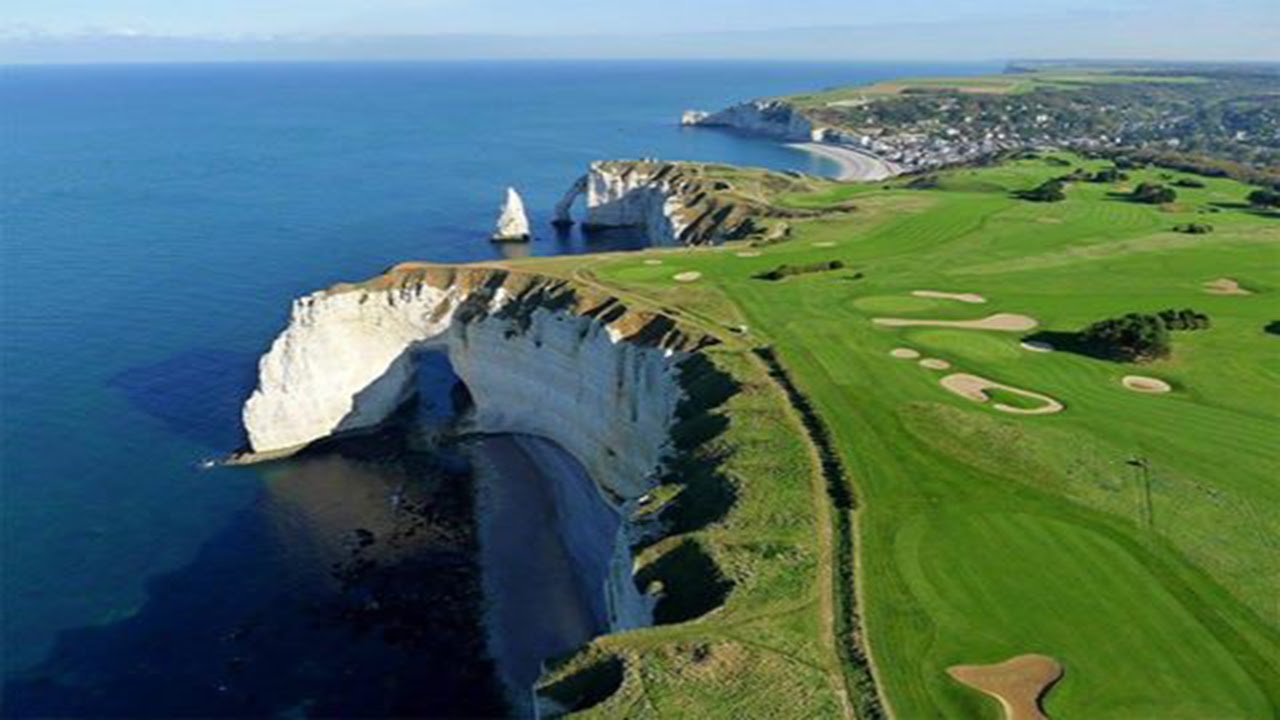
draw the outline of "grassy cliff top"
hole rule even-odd
[[[1280,563],[1276,430],[1280,425],[1280,216],[1243,203],[1251,188],[1237,182],[1146,167],[1113,182],[1068,182],[1061,202],[1032,202],[1017,195],[1079,167],[1092,174],[1110,163],[1055,152],[984,168],[943,171],[927,189],[909,189],[905,180],[867,185],[808,180],[809,189],[764,197],[772,206],[808,209],[786,242],[514,261],[508,265],[576,280],[638,306],[663,309],[724,340],[711,353],[717,366],[746,388],[715,411],[724,422],[714,446],[735,450],[723,471],[732,484],[728,509],[698,529],[670,571],[696,577],[709,557],[730,586],[708,585],[681,601],[708,611],[659,627],[603,638],[553,669],[543,690],[551,696],[590,699],[594,716],[787,717],[840,715],[864,698],[857,661],[839,650],[855,629],[867,643],[885,699],[896,716],[1000,717],[997,703],[947,676],[953,665],[996,663],[1027,652],[1048,655],[1064,665],[1066,674],[1043,701],[1051,718],[1270,717],[1280,704],[1280,618],[1274,598]],[[1052,353],[1021,344],[1031,336],[1061,338],[1103,317],[1187,307],[1209,315],[1212,329],[1175,334],[1170,357],[1136,366],[1077,354],[1065,340]],[[768,346],[823,427],[856,492],[856,512],[834,501],[812,433],[753,349]],[[1066,408],[1053,415],[1017,415],[954,392],[939,382],[952,373],[969,374],[1056,399]],[[1033,318],[1034,331],[878,324],[875,319],[963,321],[1004,313]],[[1129,192],[1143,182],[1175,186],[1176,200],[1160,205],[1135,202]],[[1173,388],[1165,394],[1136,393],[1121,382],[1128,374],[1155,377]],[[769,281],[759,277],[780,266],[818,267],[835,259],[842,267]],[[841,548],[840,523],[855,522],[856,568]],[[1189,222],[1213,226],[1207,235],[1174,231]],[[855,580],[858,603],[840,595],[845,578]],[[919,365],[922,359],[945,360],[945,370]],[[638,557],[642,568],[658,560],[647,549]],[[1226,277],[1244,292],[1219,292]],[[912,349],[919,358],[898,359],[895,349]]]

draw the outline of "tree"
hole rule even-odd
[[[1164,324],[1158,316],[1133,313],[1117,318],[1112,318],[1093,323],[1081,332],[1081,341],[1094,352],[1105,357],[1123,361],[1139,361],[1155,359],[1169,355],[1170,349],[1169,334]]]
[[[1088,354],[1126,362],[1138,362],[1152,360],[1167,356],[1171,350],[1170,332],[1202,330],[1210,328],[1211,320],[1207,315],[1189,308],[1179,310],[1169,309],[1153,314],[1130,313],[1120,317],[1110,318],[1093,323],[1078,334],[1078,342]]]

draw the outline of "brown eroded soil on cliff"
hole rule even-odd
[[[1052,657],[1036,654],[1025,654],[1010,659],[1004,662],[990,665],[958,665],[948,668],[947,672],[954,679],[963,684],[978,690],[997,699],[1003,708],[1006,720],[1048,720],[1038,702],[1047,690],[1062,677],[1064,670],[1061,664]]]

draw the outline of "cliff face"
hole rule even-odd
[[[713,244],[746,237],[762,229],[753,219],[777,214],[763,205],[731,194],[732,184],[713,177],[701,164],[640,160],[636,161],[599,161],[592,163],[587,174],[575,182],[557,205],[556,223],[571,224],[571,208],[578,195],[586,195],[586,211],[582,226],[586,229],[617,228],[636,228],[643,232],[651,245],[660,246]]]
[[[295,301],[290,323],[260,362],[259,385],[244,407],[243,421],[255,454],[286,454],[318,439],[379,424],[414,392],[415,352],[425,349],[444,350],[474,399],[474,429],[480,432],[528,434],[552,440],[577,459],[624,519],[637,499],[653,488],[670,444],[669,434],[682,393],[678,365],[708,340],[684,335],[669,318],[627,309],[611,298],[584,293],[565,282],[497,269],[406,264],[364,284],[336,286]],[[607,589],[613,628],[647,625],[648,604],[630,579],[630,528],[625,522],[614,541],[614,568]]]
[[[821,131],[817,130],[812,122],[793,106],[784,101],[760,99],[741,103],[719,111],[708,113],[687,110],[682,117],[682,124],[733,128],[741,131],[791,142],[805,142],[821,140]]]

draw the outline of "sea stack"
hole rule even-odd
[[[495,242],[528,242],[531,238],[529,224],[522,199],[515,189],[509,187],[491,240]]]

